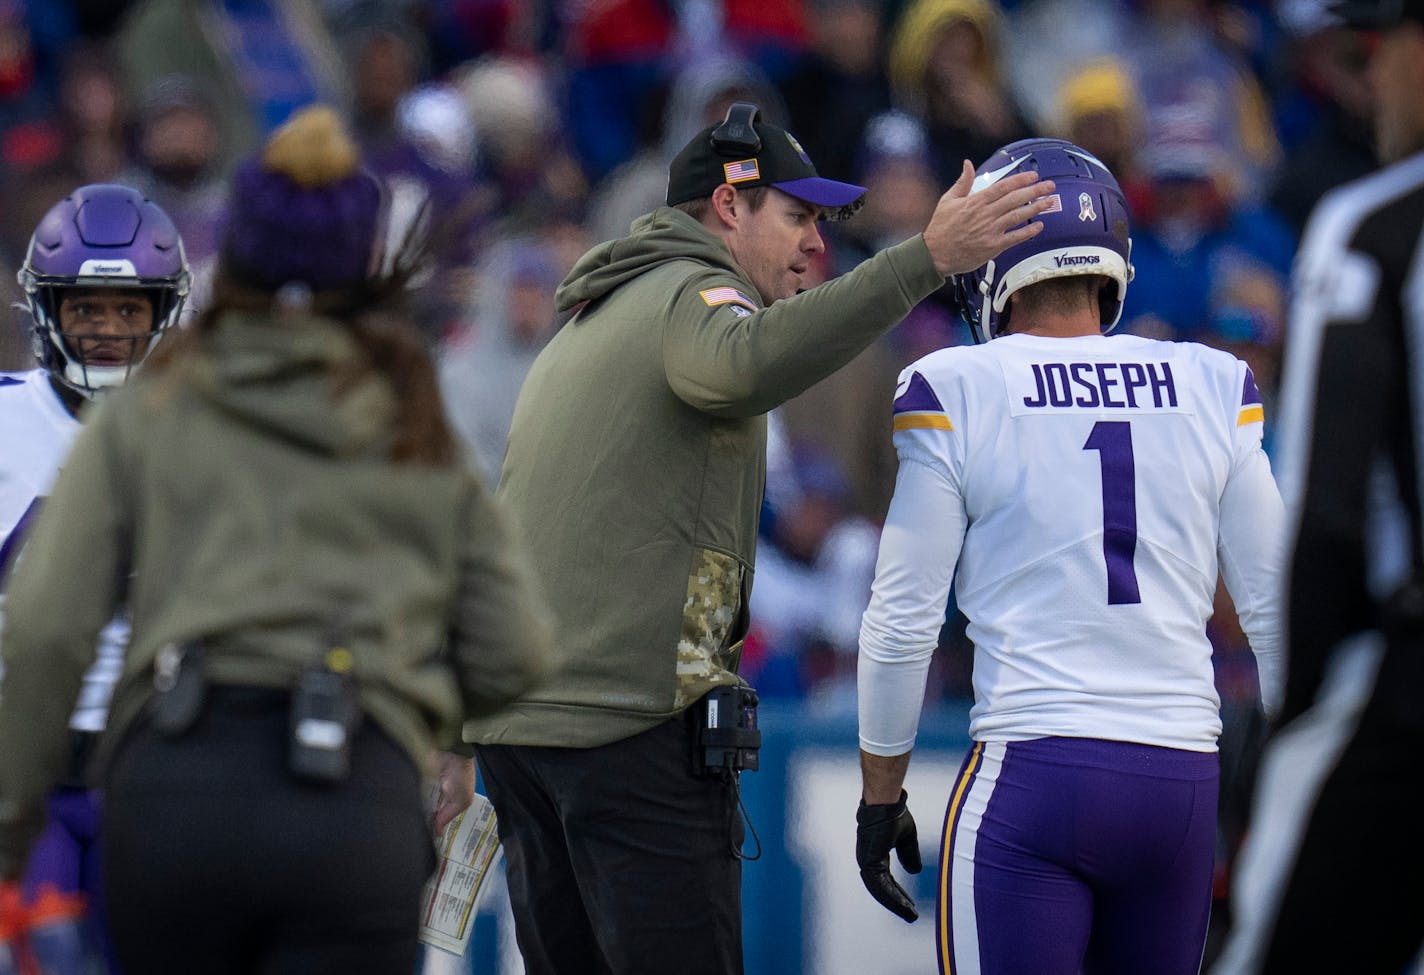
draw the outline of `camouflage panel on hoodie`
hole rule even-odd
[[[741,645],[726,646],[739,616],[742,585],[742,571],[739,561],[729,554],[700,548],[689,578],[678,647],[675,708],[681,710],[700,698],[715,686],[742,683],[735,673]]]

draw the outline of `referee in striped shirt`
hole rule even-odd
[[[1301,972],[1403,973],[1424,943],[1424,659],[1424,185],[1424,0],[1377,0],[1332,5],[1346,27],[1367,31],[1376,104],[1376,139],[1384,168],[1328,194],[1315,206],[1297,259],[1280,410],[1278,474],[1293,536],[1285,605],[1288,654],[1286,694],[1279,725],[1263,759],[1248,842],[1233,885],[1233,932],[1213,975]]]

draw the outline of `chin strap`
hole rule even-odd
[[[984,276],[979,285],[979,290],[983,298],[983,302],[980,314],[980,330],[983,336],[983,341],[987,342],[996,336],[992,326],[993,316],[992,297],[995,269],[995,262],[991,259],[986,264]]]

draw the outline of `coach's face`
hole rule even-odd
[[[812,260],[826,249],[816,224],[821,209],[770,187],[762,207],[755,210],[746,205],[746,197],[740,194],[734,223],[725,238],[736,262],[751,280],[766,304],[791,296],[808,286],[808,273]]]

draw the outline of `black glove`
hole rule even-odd
[[[889,855],[893,847],[906,871],[916,875],[922,867],[915,822],[906,805],[907,793],[902,789],[898,802],[890,804],[867,805],[862,799],[856,815],[857,827],[856,856],[864,886],[881,905],[907,922],[914,922],[919,917],[914,902],[905,890],[890,874]]]

